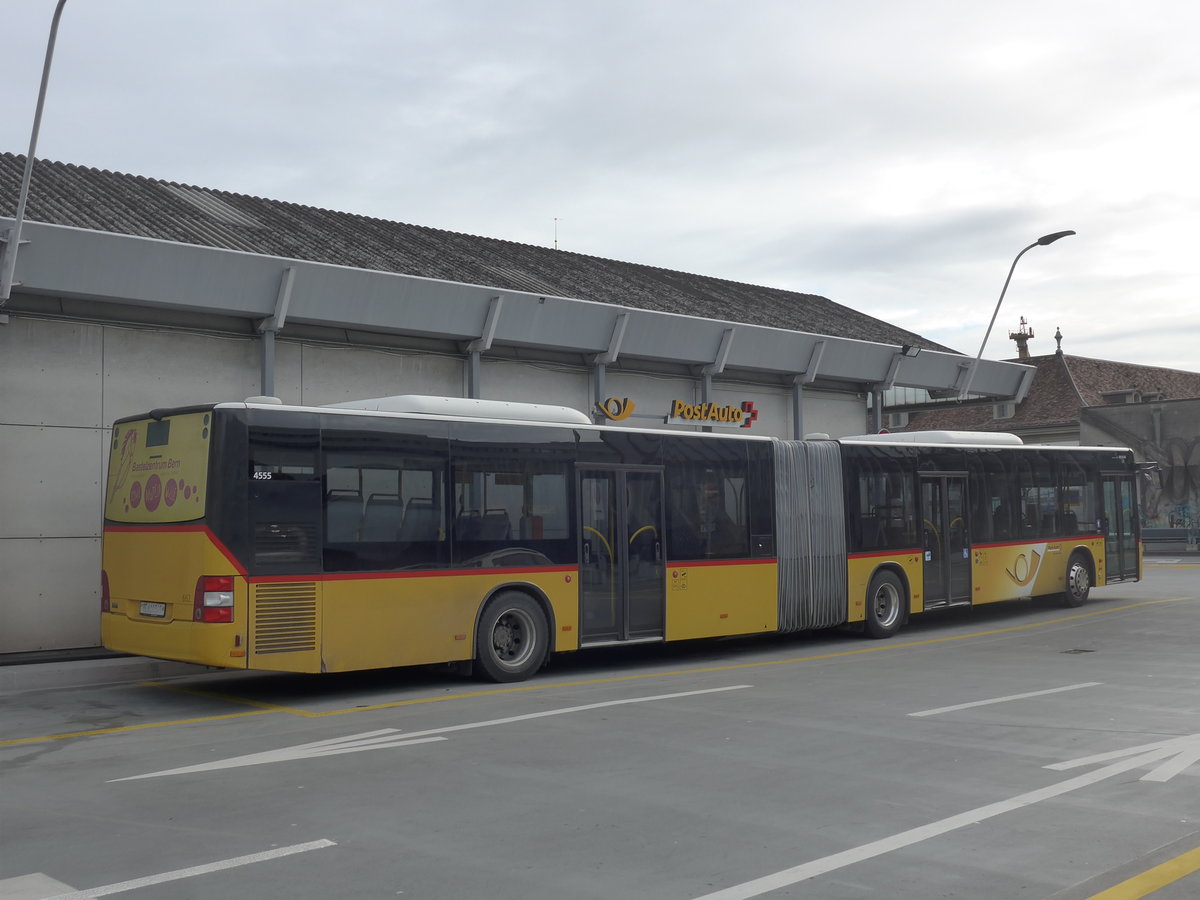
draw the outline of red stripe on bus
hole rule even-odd
[[[1038,544],[1047,544],[1081,542],[1100,540],[1104,537],[1098,533],[1094,535],[1080,535],[1021,540],[1000,542],[982,543],[970,545],[975,548],[995,548],[1021,546],[1030,546]]]
[[[903,549],[897,549],[859,553],[851,553],[847,555],[847,559],[864,559],[884,557],[895,557],[909,555],[920,555],[924,552],[919,548],[905,548]]]
[[[299,581],[340,581],[448,577],[460,577],[474,575],[512,575],[556,573],[563,574],[574,574],[579,570],[574,566],[549,566],[543,567],[472,568],[452,569],[431,569],[411,571],[327,573],[322,574],[272,575],[248,576],[246,581],[253,584],[276,583],[293,583]]]
[[[715,560],[668,560],[665,564],[669,567],[687,567],[691,568],[700,567],[735,566],[777,564],[777,558],[737,558],[739,559]]]
[[[1024,547],[1039,544],[1082,542],[1102,539],[1100,534],[1094,535],[1078,535],[1066,537],[1047,538],[1000,542],[977,543],[968,545],[968,549],[984,549],[1010,547]],[[912,555],[923,555],[924,551],[920,548],[899,549],[847,554],[849,559],[865,559],[882,557]]]

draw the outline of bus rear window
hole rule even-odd
[[[159,420],[147,419],[119,423],[113,427],[106,490],[105,515],[109,521],[136,524],[167,524],[197,520],[204,516],[212,413],[208,412],[183,414]]]
[[[170,420],[148,422],[146,428],[146,445],[148,448],[168,445],[169,441],[170,427]]]

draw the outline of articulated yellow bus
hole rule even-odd
[[[855,624],[871,637],[890,637],[914,614],[942,607],[1053,595],[1069,606],[1083,604],[1092,586],[1140,578],[1141,560],[1134,459],[1130,450],[1023,445],[1015,436],[948,433],[795,441],[736,435],[621,428],[594,424],[579,411],[556,407],[444,398],[396,397],[324,407],[285,406],[268,398],[151,412],[114,423],[106,494],[101,613],[103,644],[116,651],[219,667],[297,672],[332,672],[437,663],[470,663],[498,682],[526,679],[554,654],[602,645],[797,631]]]

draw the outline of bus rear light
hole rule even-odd
[[[101,600],[100,611],[104,613],[111,611],[111,602],[109,584],[106,571],[102,570],[101,575]]]
[[[233,576],[201,576],[197,581],[194,597],[194,620],[198,622],[221,623],[229,623],[233,621]]]

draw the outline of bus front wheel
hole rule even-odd
[[[476,643],[477,660],[487,677],[496,682],[513,682],[527,679],[539,668],[546,657],[548,642],[548,628],[545,616],[539,604],[527,595],[516,591],[505,591],[492,598],[484,609],[477,626]]]
[[[1067,568],[1065,582],[1065,590],[1062,596],[1064,604],[1068,607],[1080,607],[1088,600],[1092,580],[1090,568],[1084,554],[1077,552],[1070,556]]]
[[[875,574],[871,581],[867,594],[865,616],[865,631],[869,636],[879,639],[891,637],[897,632],[903,623],[906,592],[900,580],[893,572],[881,571]]]

